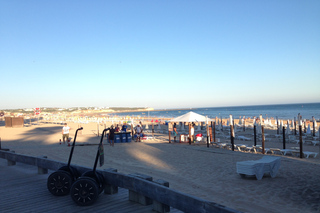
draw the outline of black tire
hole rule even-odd
[[[52,173],[48,178],[47,183],[47,187],[51,194],[55,195],[56,196],[63,196],[69,194],[71,186],[72,186],[73,180],[70,174],[71,173],[69,173],[65,171],[59,171],[59,170],[57,171]]]
[[[97,184],[94,179],[93,179],[89,177],[81,177],[76,181],[75,181],[71,188],[70,193],[71,197],[76,204],[82,206],[86,206],[91,205],[97,200],[99,193],[98,187]]]
[[[69,172],[72,177],[74,181],[80,177],[80,175],[76,168],[72,167],[73,166],[67,167],[69,166],[64,166],[60,168],[59,169],[58,171],[60,171],[60,170],[63,171]]]
[[[84,173],[83,173],[82,177],[89,177],[95,180],[97,184],[99,191],[99,195],[104,189],[104,179],[102,174],[98,172],[95,172],[95,173],[92,171],[88,171]]]

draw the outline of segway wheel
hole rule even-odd
[[[99,192],[97,184],[95,180],[91,178],[87,177],[82,177],[75,181],[71,188],[70,194],[73,200],[77,205],[84,206],[92,205],[97,199],[99,194]]]
[[[48,178],[47,183],[47,187],[50,192],[51,193],[56,196],[63,196],[69,194],[72,183],[73,182],[70,173],[69,173],[65,171],[55,171],[57,172],[53,172]]]
[[[94,179],[97,184],[98,190],[99,190],[99,194],[101,194],[103,192],[104,188],[104,179],[102,174],[98,172],[95,172],[95,173],[92,171],[88,171],[84,173],[83,173],[82,177],[88,177]]]

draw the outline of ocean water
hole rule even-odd
[[[227,107],[222,107],[200,108],[183,109],[171,110],[160,110],[141,112],[114,113],[114,115],[124,116],[126,115],[130,116],[153,117],[176,117],[184,114],[190,111],[212,118],[218,117],[219,118],[228,118],[230,114],[236,119],[243,116],[252,118],[253,116],[259,117],[261,113],[263,118],[276,118],[276,115],[279,119],[290,120],[298,117],[299,112],[303,119],[307,119],[311,120],[313,115],[316,120],[320,121],[320,103],[303,103],[301,104],[292,104],[270,105],[247,106]]]

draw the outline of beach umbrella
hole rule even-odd
[[[292,134],[291,133],[289,122],[289,120],[287,124],[286,135]]]
[[[282,132],[283,126],[283,121],[281,119],[280,124],[280,132]]]
[[[234,138],[235,136],[235,132],[237,132],[237,125],[234,125],[233,132]]]
[[[257,124],[257,134],[262,134],[262,125],[261,124]]]
[[[148,126],[148,124],[146,124],[145,129],[149,129]]]
[[[219,130],[223,130],[222,122],[220,122],[219,125]]]
[[[306,134],[310,134],[311,136],[311,129],[310,124],[308,124],[308,128],[307,129]]]

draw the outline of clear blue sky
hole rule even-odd
[[[191,0],[100,0],[91,1],[77,0],[27,0],[0,0],[0,43],[1,97],[0,108],[68,107],[79,106],[101,106],[175,108],[227,106],[320,102],[320,0],[271,0],[267,1],[247,0]]]

